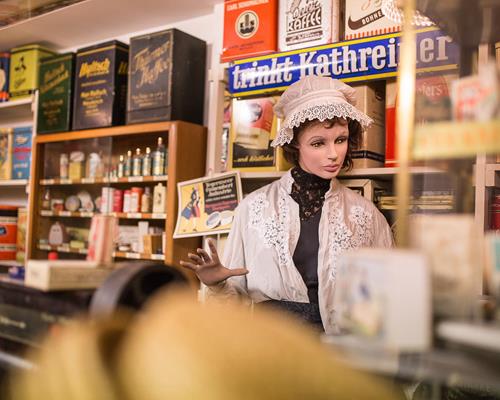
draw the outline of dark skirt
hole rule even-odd
[[[281,300],[269,300],[255,304],[255,308],[270,308],[285,312],[301,320],[316,329],[324,331],[318,304],[310,303],[304,303]]]

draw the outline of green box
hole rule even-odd
[[[65,132],[71,130],[72,99],[74,79],[75,53],[67,53],[42,60],[40,63],[39,76],[39,95],[37,125],[37,133],[41,134],[59,132]]]
[[[11,51],[10,78],[9,89],[11,100],[21,99],[30,96],[38,87],[38,76],[39,64],[41,60],[47,57],[53,56],[55,53],[39,45],[33,44],[14,48]]]

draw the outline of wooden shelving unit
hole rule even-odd
[[[97,212],[78,212],[43,210],[41,206],[43,191],[47,189],[57,190],[60,196],[74,194],[83,184],[86,190],[98,192],[103,187],[117,185],[121,188],[144,183],[165,183],[167,188],[166,207],[164,211],[159,213],[111,213],[120,220],[129,220],[128,226],[138,220],[148,220],[160,225],[164,230],[167,238],[165,254],[148,255],[137,253],[115,252],[114,256],[118,258],[160,260],[170,265],[179,266],[179,261],[189,251],[199,246],[199,238],[172,239],[177,215],[177,182],[183,181],[203,176],[205,172],[206,138],[206,129],[201,126],[181,121],[172,121],[111,127],[37,136],[34,140],[30,190],[32,194],[29,206],[31,211],[29,221],[28,254],[31,259],[46,258],[46,251],[55,251],[73,254],[85,254],[86,249],[74,249],[68,246],[50,246],[39,242],[47,232],[47,222],[61,217],[66,221],[73,219],[80,226],[89,226],[91,217]],[[110,149],[105,156],[111,157],[109,164],[113,164],[124,149],[155,144],[158,136],[162,136],[166,144],[168,157],[167,174],[160,176],[88,179],[59,179],[47,165],[46,159],[58,160],[59,154],[53,154],[55,148],[75,147],[78,141],[99,138],[111,141]]]

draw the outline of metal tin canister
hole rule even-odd
[[[18,206],[4,206],[0,206],[0,260],[16,260],[17,240],[17,230],[18,210]]]

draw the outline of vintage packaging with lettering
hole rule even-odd
[[[292,166],[283,158],[283,150],[280,146],[276,148],[271,146],[271,142],[275,138],[279,122],[273,111],[273,105],[277,102],[277,97],[262,97],[264,98],[246,99],[234,99],[232,106],[232,116],[229,149],[229,169],[236,170],[271,171],[280,171],[289,169]]]
[[[32,94],[38,87],[38,75],[40,61],[55,54],[54,52],[39,45],[33,44],[14,48],[11,51],[10,75],[9,84],[9,89],[11,100],[19,99],[27,97]]]
[[[9,98],[9,80],[10,52],[0,52],[0,102],[6,102]]]
[[[32,129],[30,125],[25,127],[18,127],[13,129],[12,154],[12,174],[11,179],[29,179],[30,174],[32,139]]]
[[[224,26],[223,45],[221,61],[226,62],[247,57],[263,55],[277,51],[277,31],[278,9],[278,0],[261,0],[257,1],[237,0],[230,0],[224,2]]]
[[[401,24],[392,21],[385,16],[382,10],[382,0],[369,1],[365,0],[350,0],[345,2],[345,40],[349,40],[364,37],[379,35],[387,33],[397,32],[401,30]]]
[[[280,1],[279,16],[279,51],[285,51],[326,44],[339,41],[340,39],[340,28],[342,24],[340,2],[340,0],[284,0]]]
[[[73,113],[73,129],[83,129],[112,126],[124,124],[125,120],[128,66],[128,57],[129,49],[127,45],[115,40],[87,48],[79,49],[76,56],[75,89]]]
[[[74,75],[75,53],[67,53],[42,60],[40,64],[39,79],[40,88],[39,95],[37,125],[37,134],[69,131],[71,127],[72,97],[73,91]]]
[[[7,180],[11,179],[12,157],[12,128],[0,128],[0,180]]]
[[[166,120],[182,120],[199,124],[203,124],[203,110],[205,78],[206,43],[202,40],[176,29],[171,29],[163,31],[131,38],[130,44],[129,73],[127,105],[127,123],[139,123]]]

